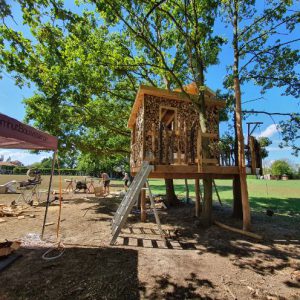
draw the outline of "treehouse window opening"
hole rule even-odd
[[[176,130],[177,122],[177,110],[176,108],[166,107],[160,107],[160,122],[166,126],[164,127],[170,130]]]

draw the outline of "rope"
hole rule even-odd
[[[53,244],[53,248],[49,248],[42,256],[42,259],[47,260],[47,261],[56,259],[60,257],[61,257],[65,250],[64,244],[61,242],[60,237],[60,225],[61,221],[62,201],[62,177],[60,171],[60,167],[59,162],[58,155],[56,155],[56,161],[58,170],[59,182],[59,209],[57,223],[56,234],[57,242]],[[58,249],[59,253],[59,254],[55,256],[49,257],[47,256],[53,251]],[[54,248],[54,245],[58,245],[56,246]]]

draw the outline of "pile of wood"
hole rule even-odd
[[[0,243],[0,257],[7,256],[13,252],[20,248],[21,243],[17,241],[8,241]]]
[[[23,215],[24,211],[29,207],[25,207],[20,205],[13,205],[9,206],[2,204],[0,204],[0,217],[19,217],[22,213]]]

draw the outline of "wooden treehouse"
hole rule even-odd
[[[199,123],[199,114],[196,110],[192,101],[193,97],[197,97],[198,92],[195,84],[191,84],[185,87],[186,93],[179,91],[172,91],[143,85],[139,87],[127,126],[131,129],[131,150],[130,163],[131,173],[135,177],[114,216],[112,223],[112,236],[111,244],[114,244],[130,212],[140,194],[141,221],[146,221],[146,201],[145,190],[148,190],[151,206],[154,211],[155,218],[161,232],[162,232],[158,215],[156,211],[150,186],[146,178],[181,179],[195,179],[195,215],[202,218],[203,224],[211,225],[212,219],[212,198],[213,186],[216,188],[213,178],[223,179],[240,177],[239,168],[235,165],[233,149],[227,149],[225,153],[220,153],[219,132],[219,110],[225,107],[225,102],[217,98],[215,93],[206,87],[205,93],[206,119],[206,132],[202,133]],[[250,214],[248,198],[242,202],[243,210],[243,224],[250,224]],[[252,162],[252,169],[256,169],[257,164],[254,156],[248,155]],[[201,196],[199,179],[203,179],[203,196],[201,205]],[[208,151],[202,151],[203,145],[208,145]],[[256,149],[252,140],[249,149]]]
[[[199,124],[199,115],[196,111],[192,102],[184,93],[177,91],[170,91],[163,89],[142,85],[139,89],[129,119],[128,126],[131,130],[131,150],[130,165],[132,175],[136,174],[139,170],[143,161],[149,161],[154,167],[154,171],[150,173],[149,178],[167,178],[174,179],[178,178],[193,179],[199,179],[208,176],[211,178],[232,178],[239,174],[238,167],[234,166],[221,166],[220,153],[218,145],[219,139],[219,110],[225,107],[225,101],[216,98],[216,94],[207,88],[205,92],[205,101],[207,116],[207,133],[202,133]],[[196,91],[196,87],[192,84],[186,87],[186,91],[193,97],[195,97]],[[208,143],[209,152],[204,156],[202,149],[203,143]]]

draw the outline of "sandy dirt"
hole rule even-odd
[[[193,215],[193,204],[184,204],[182,207],[159,211],[165,233],[171,235],[165,244],[155,224],[153,214],[149,210],[147,223],[139,223],[139,213],[130,215],[127,226],[122,232],[115,246],[109,246],[110,238],[110,221],[122,198],[115,196],[100,199],[87,194],[64,195],[61,228],[61,240],[65,247],[65,251],[61,257],[55,260],[46,261],[41,258],[49,245],[43,242],[31,239],[40,235],[45,208],[43,205],[36,207],[28,207],[25,218],[20,220],[15,217],[4,217],[6,222],[0,223],[0,240],[22,240],[24,245],[17,252],[23,255],[10,266],[1,272],[0,299],[186,299],[300,299],[300,254],[299,243],[300,231],[299,224],[291,218],[277,216],[269,217],[262,214],[253,215],[253,231],[264,235],[265,239],[261,242],[227,231],[216,226],[204,230]],[[47,222],[56,224],[47,226],[44,237],[47,242],[56,242],[56,225],[59,205],[55,202],[49,209]],[[216,205],[214,209],[214,218],[232,226],[241,227],[240,222],[230,219],[230,210]],[[16,195],[0,196],[0,203],[9,204]],[[28,216],[34,214],[34,219]]]

